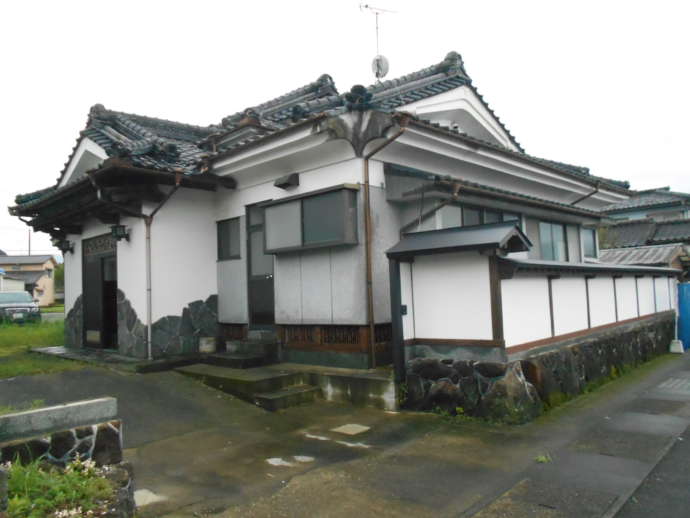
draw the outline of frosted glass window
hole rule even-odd
[[[501,221],[501,213],[499,212],[490,211],[486,210],[484,213],[484,224],[499,222]]]
[[[299,200],[294,201],[268,207],[265,209],[266,231],[266,248],[270,250],[278,250],[284,248],[301,246],[302,242],[301,215],[301,205]]]
[[[584,257],[597,258],[596,245],[596,240],[595,229],[582,229]]]
[[[235,259],[240,257],[240,218],[234,218],[217,222],[217,234],[218,260],[222,260]]]
[[[255,276],[262,275],[269,275],[273,273],[273,256],[265,253],[263,240],[264,236],[263,232],[259,230],[250,232],[250,245],[251,255],[250,259],[251,269],[251,274]]]
[[[541,254],[542,259],[558,261],[568,261],[567,249],[567,245],[564,225],[555,223],[544,222],[540,222],[539,227]]]
[[[440,221],[440,228],[447,228],[458,227],[462,225],[462,210],[460,206],[454,205],[447,205],[442,207],[439,211]]]
[[[481,223],[481,214],[480,210],[464,207],[462,211],[463,226],[477,225]]]
[[[305,245],[330,242],[344,241],[345,206],[341,190],[303,199],[303,236]]]

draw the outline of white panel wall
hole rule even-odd
[[[615,302],[613,288],[613,280],[611,276],[606,276],[602,275],[589,280],[589,292],[590,300],[591,322],[592,327],[616,322],[615,307]]]
[[[585,284],[584,278],[578,277],[564,277],[552,280],[553,309],[554,315],[554,325],[555,335],[565,334],[588,328],[587,303]]]
[[[408,339],[415,338],[414,319],[413,287],[411,263],[400,263],[401,297],[401,304],[407,306],[407,314],[402,316],[403,338]]]
[[[236,259],[217,261],[218,304],[219,322],[233,324],[248,323],[247,286],[247,268],[246,257],[247,252],[246,241],[246,221],[244,216],[239,220],[240,236],[240,257]]]
[[[507,347],[523,343],[546,338],[551,336],[551,330],[548,287],[548,281],[546,277],[517,277],[512,279],[503,280],[501,284],[503,313],[504,335]]]
[[[667,278],[664,277],[654,278],[655,285],[656,307],[657,312],[666,311],[670,309],[669,290]]]
[[[618,310],[618,320],[625,320],[637,317],[637,296],[635,286],[635,279],[631,276],[616,279],[616,286]]]
[[[214,202],[213,193],[182,188],[178,190],[155,217],[152,226],[152,243],[153,321],[168,315],[181,315],[184,307],[191,302],[199,299],[204,300],[217,292],[217,270],[216,266],[217,244]]]
[[[638,287],[640,310],[640,314],[641,316],[654,313],[655,311],[654,297],[653,280],[651,277],[638,278]]]
[[[417,338],[433,338],[492,339],[492,330],[488,258],[475,252],[465,252],[416,257],[412,266],[414,289],[414,299],[415,329]]]

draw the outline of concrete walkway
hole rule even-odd
[[[19,404],[37,399],[55,403],[103,395],[117,396],[125,426],[126,457],[134,463],[140,501],[156,502],[141,508],[139,516],[193,517],[397,516],[562,517],[613,516],[690,424],[690,357],[665,358],[560,408],[532,424],[516,427],[497,427],[474,422],[450,422],[433,415],[394,413],[323,403],[293,408],[273,415],[172,372],[145,375],[117,373],[99,369],[0,381],[0,404]],[[535,462],[539,456],[550,462]]]

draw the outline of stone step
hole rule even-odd
[[[241,369],[198,363],[193,365],[180,367],[174,370],[180,373],[200,380],[207,385],[254,403],[254,394],[278,391],[291,386],[303,384],[305,380],[305,374],[298,372],[281,371],[277,369],[269,369],[265,367],[260,367]]]
[[[321,397],[321,390],[317,387],[309,385],[296,385],[272,392],[260,393],[254,395],[254,402],[259,406],[270,411],[274,411],[301,404],[312,403],[317,397]]]
[[[266,363],[274,363],[278,361],[279,355],[279,344],[274,340],[227,340],[225,343],[225,348],[227,353],[235,354],[262,355],[266,358]]]
[[[238,369],[245,369],[262,366],[268,363],[267,359],[264,354],[256,353],[257,354],[241,353],[221,352],[207,355],[203,358],[202,363],[215,366],[235,368]]]

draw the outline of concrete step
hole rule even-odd
[[[239,369],[246,369],[265,365],[268,361],[265,355],[260,353],[251,354],[249,353],[241,353],[219,352],[218,353],[210,354],[204,357],[202,361],[205,364],[223,367],[227,367]]]
[[[199,363],[193,365],[185,366],[175,369],[177,372],[200,380],[207,385],[254,403],[254,394],[275,392],[288,387],[305,383],[305,375],[299,372],[282,371],[275,369],[269,369],[265,367],[260,367],[241,369]]]
[[[269,411],[274,411],[301,404],[312,403],[317,397],[321,397],[321,389],[310,385],[296,385],[272,392],[254,394],[254,400],[255,404]]]

